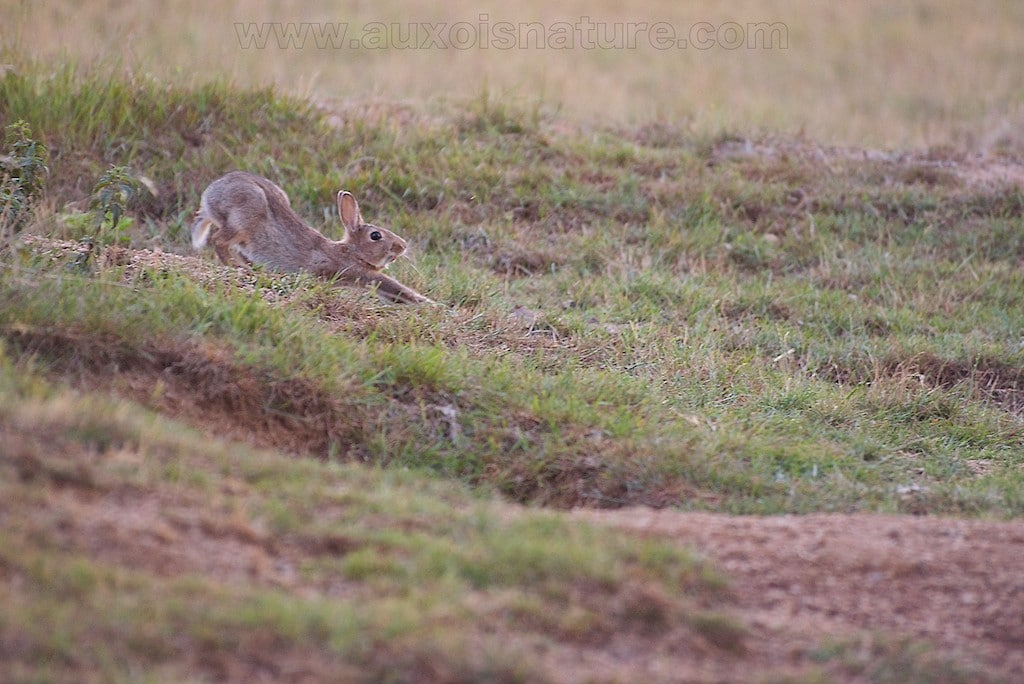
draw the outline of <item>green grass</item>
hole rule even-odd
[[[166,87],[140,76],[21,64],[0,81],[0,125],[23,118],[52,152],[47,197],[53,207],[81,197],[109,164],[125,165],[151,180],[158,193],[130,207],[132,245],[188,252],[183,229],[205,183],[231,167],[267,174],[289,192],[296,209],[330,234],[337,226],[322,219],[338,186],[355,191],[367,216],[411,238],[418,265],[396,267],[397,276],[452,307],[450,311],[385,307],[352,290],[329,291],[305,279],[256,275],[244,287],[202,285],[173,268],[133,275],[125,288],[121,268],[95,263],[78,272],[19,251],[0,281],[0,327],[17,355],[34,351],[60,372],[92,363],[79,345],[158,372],[189,344],[268,387],[266,413],[301,426],[310,406],[344,426],[297,447],[299,451],[424,470],[539,504],[615,506],[636,503],[738,512],[895,511],[1018,516],[1024,499],[1021,362],[1021,247],[1013,237],[1024,207],[1019,188],[971,184],[929,160],[889,162],[840,155],[822,166],[800,149],[761,157],[729,156],[730,139],[692,139],[680,132],[655,141],[606,129],[553,135],[538,113],[483,101],[453,115],[453,126],[430,119],[349,118],[331,127],[319,111],[268,90],[238,93],[222,82],[196,88]],[[40,213],[35,231],[77,237],[58,214]]]

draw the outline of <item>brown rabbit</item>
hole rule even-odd
[[[279,272],[305,271],[350,284],[375,287],[380,298],[397,303],[433,302],[380,271],[406,252],[406,241],[389,230],[363,222],[356,200],[349,192],[338,192],[337,203],[345,234],[341,241],[330,240],[306,223],[292,210],[288,197],[280,187],[265,178],[237,170],[227,174],[211,183],[202,194],[200,208],[191,228],[192,246],[199,251],[210,241],[222,263],[229,265],[259,264]]]

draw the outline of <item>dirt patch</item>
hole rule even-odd
[[[832,174],[842,164],[858,164],[876,168],[877,172],[905,184],[941,185],[947,187],[962,185],[973,188],[1016,187],[1024,191],[1024,164],[1011,156],[986,153],[963,153],[953,150],[935,149],[927,151],[891,151],[876,149],[820,145],[804,138],[783,138],[770,136],[759,139],[729,137],[712,144],[706,151],[705,155],[710,165],[743,160],[797,162]]]
[[[861,215],[909,225],[916,223],[930,224],[939,234],[960,234],[965,221],[973,217],[1016,218],[1024,212],[1021,194],[1024,189],[1024,162],[1018,158],[986,154],[968,154],[949,151],[905,152],[822,146],[800,138],[767,138],[759,139],[728,138],[712,144],[700,153],[708,168],[723,166],[763,190],[749,193],[727,185],[716,192],[731,218],[776,233],[806,220],[807,214]],[[723,174],[717,172],[709,181],[717,183]],[[774,186],[775,194],[763,192]]]
[[[862,365],[834,363],[819,370],[820,376],[841,384],[855,385],[885,380],[908,381],[923,385],[928,388],[951,390],[958,387],[966,387],[972,395],[984,401],[988,401],[1019,418],[1024,418],[1024,369],[1007,364],[999,360],[981,357],[972,360],[954,359],[943,359],[932,354],[924,353],[908,357],[892,356],[876,363],[865,360]]]
[[[969,362],[958,360],[950,361],[926,354],[916,356],[908,362],[898,364],[892,369],[894,373],[902,370],[918,375],[928,384],[948,390],[964,383],[969,383],[972,392],[993,402],[1019,417],[1024,417],[1024,369],[1012,366],[997,360],[982,358]]]
[[[577,511],[572,514],[578,519],[668,538],[690,545],[711,557],[731,579],[739,613],[744,615],[758,638],[749,640],[752,648],[770,661],[780,662],[821,644],[823,638],[840,638],[865,631],[909,636],[926,640],[946,652],[981,661],[985,670],[1011,679],[1024,670],[1024,531],[1022,523],[867,515],[827,515],[751,517],[630,509],[614,511]]]

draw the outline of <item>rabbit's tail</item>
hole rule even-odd
[[[193,249],[200,250],[206,245],[212,228],[216,222],[209,216],[209,212],[204,198],[196,217],[191,226],[191,240]]]
[[[210,237],[210,228],[214,226],[212,221],[204,216],[199,216],[193,223],[193,249],[200,250],[206,247],[206,242]]]

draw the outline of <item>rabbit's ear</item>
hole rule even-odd
[[[339,191],[337,198],[338,210],[343,225],[347,231],[353,231],[362,224],[362,219],[359,210],[358,203],[352,194],[346,191]]]

